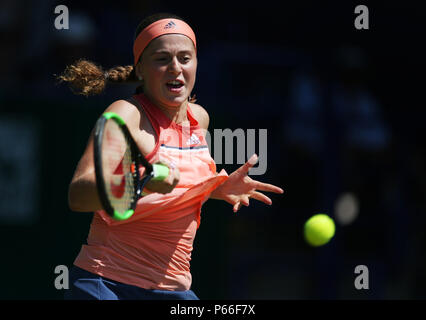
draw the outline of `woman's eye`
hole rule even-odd
[[[169,58],[165,55],[156,55],[154,58],[155,61],[160,62],[166,62],[168,59]]]

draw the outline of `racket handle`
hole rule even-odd
[[[134,212],[135,211],[130,209],[126,211],[122,213],[121,213],[115,210],[114,211],[113,217],[116,221],[117,220],[121,221],[129,219],[133,214]]]
[[[166,165],[160,164],[153,164],[153,175],[154,173],[152,180],[157,181],[161,181],[167,178],[169,174],[169,169]]]

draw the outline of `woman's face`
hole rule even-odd
[[[144,92],[153,102],[163,106],[172,107],[179,107],[187,100],[190,95],[195,83],[197,64],[196,52],[192,41],[184,35],[178,34],[167,34],[154,39],[146,48],[143,53],[140,61],[137,66],[137,72],[139,76],[142,76],[144,84]]]

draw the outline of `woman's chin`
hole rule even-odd
[[[167,97],[163,97],[163,99],[162,99],[165,104],[171,107],[179,107],[187,100],[185,97],[181,96],[177,96],[173,97],[169,96],[165,96]]]

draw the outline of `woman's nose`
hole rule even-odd
[[[181,71],[181,66],[177,58],[178,57],[174,57],[170,63],[169,66],[169,71],[173,73],[179,74]]]

